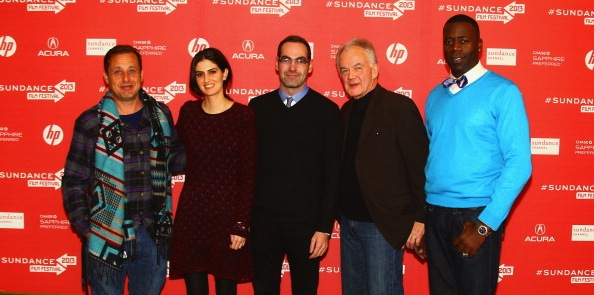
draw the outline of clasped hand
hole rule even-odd
[[[471,257],[474,257],[476,253],[480,248],[486,239],[487,237],[482,235],[478,233],[477,225],[474,223],[469,221],[464,223],[464,228],[461,234],[453,241],[453,246],[457,248],[457,253],[467,254]]]

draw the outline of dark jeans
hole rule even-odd
[[[497,286],[503,226],[491,233],[474,257],[465,257],[457,251],[452,242],[462,233],[464,222],[469,221],[476,221],[484,207],[472,208],[447,208],[428,204],[425,222],[425,230],[430,288],[430,293],[436,295],[487,295],[494,294]]]
[[[292,295],[313,295],[317,294],[319,279],[320,258],[310,259],[309,247],[315,230],[312,226],[296,223],[251,222],[251,240],[254,275],[252,283],[255,295],[280,295],[281,271],[286,253],[290,269]]]
[[[341,228],[341,261],[342,295],[400,295],[404,294],[403,285],[402,261],[403,257],[403,250],[394,248],[386,241],[373,222],[365,222],[350,220],[342,215],[340,224]]]
[[[126,276],[128,276],[128,290],[130,295],[158,295],[164,285],[166,276],[167,264],[166,257],[163,255],[159,256],[154,242],[148,233],[145,227],[141,226],[136,230],[136,241],[133,243],[125,241],[124,246],[127,256],[123,263],[121,271],[112,276],[98,272],[88,271],[88,277],[93,295],[110,295],[123,294],[123,290]]]

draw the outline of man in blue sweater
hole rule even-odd
[[[480,295],[494,294],[496,289],[503,228],[503,224],[516,198],[531,175],[531,154],[528,121],[521,92],[513,82],[483,67],[480,61],[480,55],[483,45],[477,21],[465,15],[455,15],[446,22],[443,29],[443,49],[445,58],[451,72],[450,77],[431,91],[426,104],[426,126],[430,142],[428,160],[425,171],[427,180],[425,188],[427,196],[426,235],[426,244],[431,294],[447,295],[451,294]]]

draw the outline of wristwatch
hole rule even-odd
[[[490,235],[491,233],[491,229],[483,223],[479,222],[478,224],[477,222],[477,230],[479,234],[486,237]]]

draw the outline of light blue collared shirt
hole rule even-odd
[[[306,85],[305,84],[304,88],[297,93],[295,95],[291,96],[293,100],[291,106],[293,106],[299,102],[307,93],[309,91],[309,87]],[[289,95],[279,88],[279,94],[284,105],[285,104],[286,105],[287,96],[288,98],[289,96]]]

